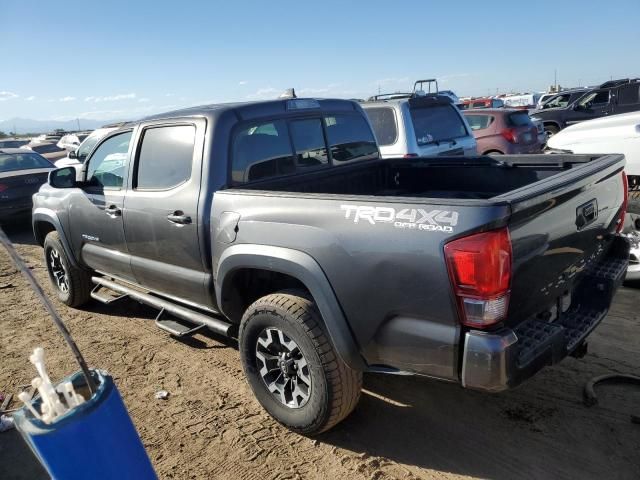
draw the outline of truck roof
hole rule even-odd
[[[290,112],[316,112],[323,113],[341,111],[356,111],[360,108],[354,100],[335,99],[293,98],[246,102],[225,103],[197,106],[157,114],[143,118],[134,123],[153,120],[195,116],[212,118],[220,115],[225,112],[233,110],[243,120],[255,118],[280,115]]]

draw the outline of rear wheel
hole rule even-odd
[[[88,271],[73,266],[66,254],[58,233],[54,231],[45,236],[44,247],[45,260],[50,280],[60,301],[69,306],[74,307],[80,306],[88,301],[90,297],[91,287],[91,277]]]
[[[362,383],[362,373],[350,369],[339,357],[327,335],[315,303],[302,292],[294,291],[284,291],[260,298],[247,309],[242,319],[239,334],[240,351],[244,372],[256,397],[265,410],[280,423],[297,432],[307,435],[314,435],[330,429],[349,415],[359,400]]]

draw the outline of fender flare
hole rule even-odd
[[[245,268],[251,268],[274,271],[292,276],[304,284],[311,294],[321,314],[331,340],[342,360],[352,369],[362,371],[366,369],[365,363],[361,356],[356,342],[333,290],[324,272],[316,261],[309,255],[303,252],[287,248],[263,245],[249,244],[238,244],[227,248],[220,257],[215,276],[215,292],[218,306],[222,305],[222,289],[225,281],[233,271]]]
[[[43,222],[50,223],[58,233],[62,244],[68,259],[69,259],[74,267],[82,268],[76,258],[64,232],[62,225],[58,217],[54,211],[46,208],[38,207],[32,212],[32,225],[34,236],[37,240],[36,231],[36,222]]]

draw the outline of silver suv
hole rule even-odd
[[[464,117],[448,96],[435,94],[421,95],[417,94],[407,95],[392,94],[388,96],[377,96],[361,104],[370,121],[378,143],[382,158],[436,156],[477,155],[476,141]]]

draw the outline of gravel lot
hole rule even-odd
[[[116,382],[160,478],[288,479],[303,478],[363,479],[542,478],[594,478],[640,479],[640,426],[630,423],[630,413],[640,414],[640,391],[631,387],[612,386],[599,389],[600,405],[588,409],[581,404],[581,388],[593,376],[611,372],[640,373],[640,290],[625,288],[619,292],[609,316],[593,335],[588,355],[580,361],[569,357],[560,365],[547,369],[517,390],[505,394],[491,395],[462,390],[458,386],[420,378],[366,375],[363,398],[354,413],[337,428],[314,440],[291,433],[277,424],[259,407],[243,377],[235,342],[212,335],[199,335],[187,341],[175,341],[153,325],[154,311],[128,300],[110,308],[93,302],[83,310],[71,310],[59,304],[59,310],[91,366],[109,370]],[[0,322],[2,326],[0,391],[15,393],[35,375],[27,357],[34,346],[44,346],[52,379],[77,370],[52,323],[0,247]],[[37,478],[42,475],[16,433],[0,433],[0,479]],[[46,290],[50,291],[40,247],[34,245],[28,225],[8,232]],[[169,400],[156,400],[153,393],[163,388],[170,392]]]

